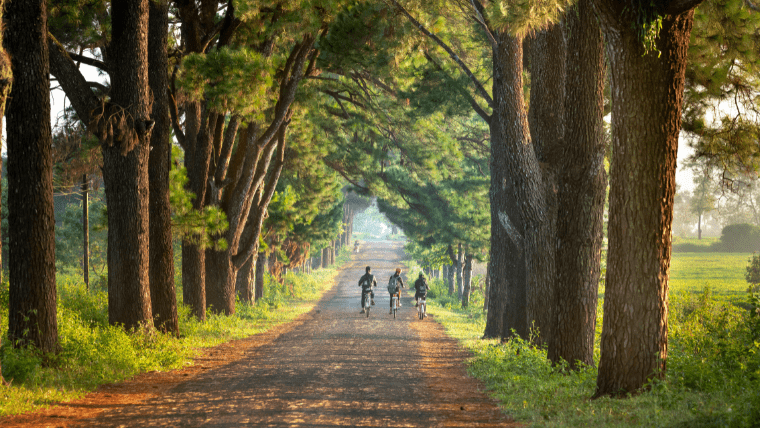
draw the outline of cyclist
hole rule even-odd
[[[362,294],[361,305],[362,309],[359,313],[365,313],[364,307],[366,295],[365,291],[369,291],[371,300],[371,305],[375,305],[374,298],[374,293],[373,289],[377,284],[375,276],[371,274],[371,267],[367,265],[365,269],[366,273],[359,279],[359,286],[362,287]]]
[[[415,307],[417,307],[419,298],[425,298],[429,287],[423,273],[420,273],[418,279],[414,282],[415,292]]]
[[[399,297],[398,303],[398,307],[402,307],[400,300],[400,288],[405,288],[403,281],[401,277],[401,268],[396,268],[395,272],[389,279],[389,285],[388,290],[390,294],[390,314],[394,314],[393,313],[392,307],[394,294]],[[395,288],[392,286],[395,285]]]

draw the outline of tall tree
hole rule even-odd
[[[111,40],[108,51],[112,64],[111,103],[103,109],[98,131],[102,144],[104,167],[104,178],[108,211],[108,278],[109,322],[113,324],[121,324],[128,328],[136,328],[142,323],[153,323],[149,283],[149,247],[148,160],[150,132],[154,122],[150,120],[150,102],[148,72],[148,0],[116,0],[111,3]]]
[[[564,140],[560,153],[562,167],[559,179],[558,200],[556,260],[557,282],[553,303],[554,311],[554,332],[548,346],[548,358],[556,363],[561,359],[576,367],[577,362],[593,366],[593,358],[602,243],[604,203],[607,183],[604,162],[606,144],[602,127],[604,71],[603,44],[599,25],[589,0],[581,0],[566,14],[567,44]]]
[[[597,395],[618,395],[638,391],[650,379],[664,376],[667,348],[668,283],[671,251],[671,228],[675,183],[676,160],[687,55],[694,11],[701,0],[675,0],[659,2],[592,0],[607,41],[607,55],[610,61],[612,104],[612,160],[610,174],[609,247]]]
[[[50,123],[50,113],[46,2],[42,0],[10,1],[5,7],[3,44],[11,60],[11,70],[3,66],[0,91],[3,97],[7,96],[13,75],[13,82],[7,113],[8,168],[9,242],[9,338],[14,346],[33,346],[45,352],[54,352],[58,344],[58,329],[56,317],[55,246],[52,173],[52,139]]]
[[[154,326],[163,331],[179,334],[176,295],[174,283],[174,258],[171,211],[169,194],[170,186],[169,176],[171,160],[171,121],[169,116],[167,43],[169,27],[168,9],[168,0],[153,1],[149,1],[148,47],[149,83],[153,99],[151,118],[155,122],[150,141],[150,154],[148,162],[149,189],[150,261],[150,270],[149,279]]]

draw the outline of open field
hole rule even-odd
[[[735,303],[746,298],[747,283],[744,277],[748,261],[751,257],[751,253],[674,253],[671,261],[670,292],[675,293],[685,292],[698,293],[709,287],[714,297],[718,299],[726,299]]]

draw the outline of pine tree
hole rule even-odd
[[[596,395],[617,395],[636,392],[650,379],[663,376],[667,357],[667,330],[668,278],[671,249],[671,227],[675,180],[676,157],[688,48],[695,7],[701,0],[650,3],[635,1],[592,0],[607,40],[612,94],[612,159],[610,173],[609,245],[601,352]]]
[[[32,346],[44,352],[56,352],[58,345],[58,327],[57,322],[54,226],[52,168],[52,139],[49,119],[50,115],[46,9],[44,0],[29,1],[10,1],[4,7],[3,45],[6,51],[0,56],[3,60],[2,92],[3,100],[10,94],[7,110],[8,177],[9,299],[8,337],[13,347]]]

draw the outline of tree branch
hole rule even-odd
[[[185,135],[179,122],[179,117],[178,108],[175,97],[176,93],[175,81],[178,68],[176,65],[173,71],[169,93],[170,112],[172,125],[175,135],[180,146],[185,151],[189,150],[188,149]]]
[[[103,62],[99,60],[89,57],[71,52],[67,52],[68,56],[73,60],[95,67],[110,73],[108,66]]]
[[[475,13],[474,19],[477,23],[481,25],[488,38],[491,43],[492,48],[495,49],[498,47],[498,43],[490,30],[488,25],[484,17],[481,12],[482,5],[478,1],[477,5],[475,0],[471,0],[471,4]]]
[[[52,34],[48,33],[48,45],[50,73],[55,76],[69,99],[78,117],[89,130],[93,131],[90,127],[96,109],[102,105],[99,99],[92,91],[89,84],[83,76],[78,68],[65,49]]]
[[[110,92],[110,88],[98,82],[91,81],[87,81],[88,85],[93,88],[97,88],[103,92],[103,94],[107,94]]]
[[[678,15],[694,8],[705,0],[672,0],[668,5],[666,9],[666,14],[671,15]],[[745,2],[749,3],[749,0],[745,0]]]
[[[422,24],[409,14],[409,12],[399,4],[397,0],[390,0],[413,24],[417,26],[422,33],[426,35],[434,41],[449,54],[449,55],[469,77],[476,87],[477,93],[488,103],[489,107],[493,108],[493,101],[491,97],[480,82],[461,59],[457,56],[449,46],[444,43],[441,39],[425,28]]]

